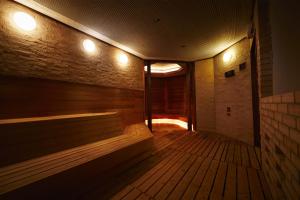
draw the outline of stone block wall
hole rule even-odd
[[[208,59],[204,60],[195,62],[195,82],[196,98],[197,130],[200,131],[204,131],[215,132],[215,122],[216,114],[215,110],[214,91],[214,68],[213,59]]]
[[[300,91],[274,96],[266,97],[261,99],[261,140],[262,162],[263,170],[270,186],[274,199],[300,199]]]
[[[139,90],[144,90],[144,61],[139,58],[81,32],[38,13],[19,4],[12,1],[2,0],[0,4],[0,75],[6,75],[24,77],[31,77],[87,84]],[[17,28],[12,19],[14,12],[19,11],[26,12],[35,19],[37,26],[35,30],[27,32]],[[91,39],[95,44],[96,50],[92,55],[84,51],[82,43],[84,39]],[[121,53],[126,54],[128,58],[128,64],[123,64],[118,61],[118,57]]]
[[[248,39],[244,39],[217,55],[214,59],[214,88],[215,100],[216,122],[216,132],[238,140],[244,141],[249,144],[253,144],[253,123],[252,100],[251,64],[250,59],[250,49],[251,41]],[[228,62],[224,62],[223,55],[227,52],[232,52],[232,59]],[[223,74],[230,70],[235,70],[235,76],[226,78]],[[245,64],[246,68],[241,71],[239,67],[240,64]]]
[[[269,4],[268,0],[261,0],[256,2],[253,23],[254,23],[256,39],[257,51],[257,63],[258,73],[259,91],[259,95],[262,97],[270,96],[273,95],[273,58],[272,43],[272,39],[269,10]]]

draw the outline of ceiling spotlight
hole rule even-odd
[[[232,60],[233,56],[232,52],[226,52],[223,56],[223,61],[227,63],[228,62]]]
[[[85,39],[83,42],[83,46],[86,51],[90,53],[94,52],[96,48],[94,42],[88,39]]]
[[[26,13],[22,12],[15,12],[13,16],[13,20],[18,27],[26,31],[31,31],[35,29],[36,27],[36,22],[32,16]]]
[[[124,53],[120,53],[122,54],[119,54],[118,59],[121,64],[127,64],[128,63],[128,59],[127,55],[124,54]]]

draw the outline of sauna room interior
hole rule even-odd
[[[300,199],[300,83],[299,48],[300,44],[299,3],[295,0],[288,1],[272,0],[151,0],[75,0],[0,0],[0,200],[98,200],[103,199],[142,200],[181,199],[185,200],[200,199],[220,199],[237,200],[241,199],[292,200]]]

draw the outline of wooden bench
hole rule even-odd
[[[121,122],[120,115],[115,112],[107,112],[103,113],[95,113],[81,114],[65,115],[42,117],[12,119],[0,120],[0,167],[34,158],[37,157],[71,148],[109,138],[116,136],[121,135],[124,128]]]
[[[140,155],[145,152],[149,151],[152,147],[152,135],[148,128],[143,124],[135,124],[128,127],[119,135],[98,141],[78,146],[53,153],[41,156],[6,166],[0,168],[0,197],[6,197],[12,199],[28,195],[32,198],[33,192],[37,193],[40,198],[48,197],[56,193],[73,191],[86,181],[92,180],[97,175],[107,172],[118,165],[129,161],[133,158]],[[23,118],[22,120],[14,120],[14,123],[24,122]],[[115,115],[115,113],[105,113],[109,115]],[[102,114],[96,114],[98,117]],[[4,124],[3,119],[1,124]],[[84,115],[88,117],[91,115]],[[84,116],[78,116],[79,118]]]

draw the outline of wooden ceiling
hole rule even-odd
[[[109,43],[115,43],[130,49],[132,53],[145,59],[159,59],[174,60],[191,61],[208,58],[214,56],[246,36],[250,25],[252,13],[253,0],[181,0],[75,0],[21,0],[16,0],[20,2],[32,2],[61,15],[95,31],[100,34],[108,38]]]

